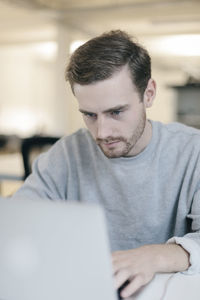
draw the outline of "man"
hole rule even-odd
[[[184,271],[189,274],[200,272],[200,131],[176,123],[167,125],[147,120],[146,115],[146,109],[152,105],[156,92],[156,83],[151,77],[151,65],[150,58],[146,50],[136,43],[124,32],[118,30],[109,32],[89,41],[77,49],[71,58],[66,71],[66,78],[70,83],[88,130],[82,129],[68,137],[64,137],[49,150],[47,154],[42,154],[34,164],[33,171],[20,190],[16,193],[15,197],[62,199],[72,199],[84,202],[100,203],[104,208],[106,216],[112,252],[114,276],[117,289],[125,284],[120,295],[125,298],[131,295],[142,286],[148,283],[157,272],[171,272]]]

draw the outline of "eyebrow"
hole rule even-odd
[[[125,104],[127,105],[119,105],[108,109],[104,111],[103,112],[103,113],[107,113],[118,110],[124,110],[128,109],[129,105],[130,104]],[[95,113],[88,111],[80,109],[78,110],[82,113],[95,114]]]

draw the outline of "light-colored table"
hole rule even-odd
[[[157,274],[151,282],[132,297],[131,297],[126,300],[200,300],[200,274],[196,275],[185,275],[181,273],[177,273],[175,274]]]

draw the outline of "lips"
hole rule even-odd
[[[120,142],[121,141],[113,141],[111,142],[107,142],[109,143],[106,142],[102,144],[108,147],[110,147],[114,146]]]

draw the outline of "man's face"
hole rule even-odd
[[[79,110],[82,112],[84,121],[91,134],[105,155],[110,158],[135,155],[138,150],[143,138],[145,129],[147,125],[145,104],[141,100],[131,79],[128,67],[124,66],[120,71],[114,74],[111,78],[88,85],[84,85],[74,84],[74,92],[79,104]]]

